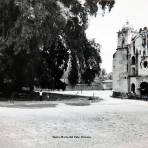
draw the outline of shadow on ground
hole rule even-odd
[[[62,94],[62,98],[59,94],[58,99],[54,100],[38,101],[17,101],[15,100],[11,102],[9,101],[4,101],[0,102],[0,107],[18,108],[23,108],[21,109],[25,108],[30,109],[47,108],[53,108],[58,107],[56,106],[60,104],[58,103],[62,103],[66,105],[73,106],[88,106],[92,104],[92,103],[96,103],[101,101],[102,99],[98,97],[88,97],[72,96],[67,96],[64,98]]]
[[[46,103],[46,104],[43,102],[37,102],[39,101],[32,103],[29,102],[25,103],[27,102],[22,102],[20,103],[16,101],[13,103],[8,102],[2,103],[0,103],[0,107],[4,107],[15,108],[26,108],[30,109],[28,108],[32,109],[35,108],[33,109],[42,108],[53,108],[57,106],[59,104],[53,103]]]

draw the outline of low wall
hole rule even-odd
[[[128,93],[117,92],[113,91],[112,97],[117,98],[129,98]]]
[[[78,90],[103,90],[103,88],[102,84],[95,84],[91,85],[83,84],[78,84],[74,87],[68,85],[66,88],[67,91]]]

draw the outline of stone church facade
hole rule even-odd
[[[118,40],[117,49],[113,56],[113,96],[120,97],[130,97],[132,96],[140,98],[148,98],[148,30],[146,27],[142,29],[139,30],[139,32],[135,31],[132,26],[130,26],[128,22],[123,27],[118,33]]]

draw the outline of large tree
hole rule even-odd
[[[90,41],[86,38],[86,34],[85,32],[88,26],[88,15],[96,15],[98,10],[100,6],[104,12],[107,7],[110,11],[114,4],[114,0],[0,0],[0,72],[0,85],[4,90],[8,90],[12,91],[12,87],[18,90],[23,86],[28,86],[32,89],[34,85],[56,89],[60,84],[60,79],[65,71],[66,71],[69,63],[71,64],[69,78],[72,85],[75,85],[78,81],[78,79],[83,79],[87,83],[91,83],[93,80],[96,74],[98,74],[100,70],[100,65],[101,60],[99,52],[100,50],[98,45],[94,41]],[[76,79],[71,80],[74,75]],[[87,76],[88,73],[90,77]]]

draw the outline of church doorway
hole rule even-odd
[[[143,82],[140,84],[140,89],[142,99],[143,98],[148,98],[148,83],[147,82]]]
[[[135,57],[133,55],[131,62],[132,65],[135,65],[136,61]]]
[[[135,84],[133,82],[131,85],[131,92],[135,93]]]

